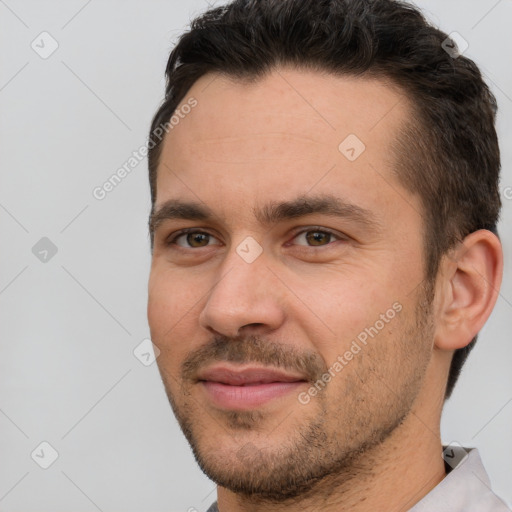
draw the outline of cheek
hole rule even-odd
[[[183,278],[183,271],[172,271],[168,269],[163,269],[163,265],[154,264],[150,275],[148,287],[148,319],[151,327],[167,326],[176,324],[180,318],[186,314],[200,298],[201,292],[197,285],[189,280]]]
[[[172,316],[174,316],[175,309],[175,305],[168,281],[162,278],[157,274],[152,271],[149,282],[148,291],[148,298],[147,313],[149,326],[152,334],[153,342],[157,337],[159,338],[165,330],[169,328]]]
[[[312,346],[322,357],[328,366],[333,365],[339,356],[344,356],[349,350],[353,353],[346,356],[348,360],[357,359],[357,354],[366,350],[366,344],[387,344],[392,333],[398,329],[406,307],[406,297],[397,289],[391,288],[391,283],[382,283],[368,273],[339,274],[339,272],[330,274],[327,279],[324,275],[311,280],[307,279],[297,280],[293,288],[301,302],[296,304],[294,311],[290,314],[306,333]],[[315,285],[320,279],[322,283],[321,287]]]
[[[161,353],[159,358],[169,362],[179,360],[186,355],[189,343],[194,339],[193,335],[197,325],[197,309],[201,295],[200,291],[167,273],[152,272],[148,289],[148,299],[147,314],[152,340],[159,348]]]

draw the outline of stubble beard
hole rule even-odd
[[[220,436],[231,432],[241,441],[236,449],[224,450],[205,447],[214,420],[207,411],[201,411],[183,380],[179,388],[180,404],[174,397],[164,372],[160,369],[171,407],[201,469],[214,482],[253,503],[294,503],[317,495],[327,499],[331,493],[350,486],[350,481],[372,471],[375,461],[372,452],[383,443],[407,418],[420,389],[427,366],[433,327],[431,319],[432,289],[423,285],[412,323],[398,332],[399,340],[390,345],[401,354],[390,353],[378,345],[378,339],[364,348],[363,357],[366,367],[361,364],[348,376],[345,369],[332,380],[350,378],[334,397],[328,385],[307,406],[315,407],[314,414],[307,417],[307,421],[294,425],[283,421],[279,428],[270,433],[266,446],[258,446],[250,440],[254,432],[264,430],[267,417],[262,410],[242,411],[225,411],[214,421],[223,423]],[[395,366],[383,369],[381,380],[389,370],[403,374],[396,392],[388,389],[377,381],[373,362],[395,359]],[[258,347],[269,346],[255,339],[246,351],[243,344],[237,340],[241,362],[246,352],[257,353]],[[399,361],[410,360],[412,343],[419,345],[414,362],[405,369]],[[372,395],[373,389],[380,389],[391,402],[389,408],[382,405],[381,397]],[[290,430],[279,436],[287,441],[276,445],[277,434],[282,427]],[[297,408],[307,407],[297,402]]]

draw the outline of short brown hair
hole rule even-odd
[[[494,124],[497,110],[496,101],[475,63],[468,58],[446,51],[447,35],[427,22],[419,10],[404,2],[389,0],[235,0],[226,5],[211,9],[194,20],[189,31],[182,35],[169,58],[166,71],[167,81],[165,99],[153,118],[150,135],[167,122],[194,82],[207,73],[214,72],[241,79],[257,79],[280,65],[289,65],[342,75],[377,77],[389,80],[405,92],[416,113],[400,132],[392,148],[397,177],[406,189],[421,196],[423,206],[425,257],[425,279],[429,285],[436,277],[442,255],[474,230],[485,229],[495,232],[501,206],[499,188],[500,153]],[[468,346],[454,351],[445,396],[450,396],[466,358],[476,341],[476,336]],[[148,150],[149,174],[153,211],[156,197],[156,178],[162,139]]]

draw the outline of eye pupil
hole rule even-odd
[[[190,246],[195,247],[202,247],[205,245],[200,243],[205,241],[208,242],[208,234],[200,233],[191,233],[187,235],[187,242]],[[199,243],[199,245],[195,245],[195,241]]]
[[[309,243],[313,245],[322,245],[322,242],[327,242],[330,236],[331,236],[330,233],[327,233],[319,231],[311,231],[307,233],[306,237]]]

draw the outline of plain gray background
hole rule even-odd
[[[163,95],[165,63],[172,45],[192,17],[209,6],[205,0],[127,1],[100,0],[32,1],[0,0],[0,142],[1,160],[0,219],[2,241],[0,272],[0,455],[0,512],[120,511],[128,512],[205,510],[215,498],[215,485],[200,472],[170,410],[156,365],[144,366],[132,351],[149,335],[146,317],[147,283],[150,255],[146,225],[150,206],[145,159],[102,201],[93,198],[92,191],[110,177],[146,141],[150,120]],[[500,104],[498,127],[503,158],[502,197],[504,204],[501,227],[506,263],[504,282],[496,307],[468,361],[452,398],[446,404],[442,424],[443,441],[478,447],[496,492],[512,505],[512,386],[510,333],[512,310],[512,171],[512,75],[511,0],[436,0],[418,2],[432,21],[447,32],[458,31],[470,45],[465,53],[481,66]],[[45,60],[30,46],[47,53],[54,42],[41,32],[48,32],[60,46]],[[58,459],[46,470],[39,466],[52,456],[44,441],[58,451]]]

